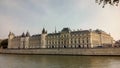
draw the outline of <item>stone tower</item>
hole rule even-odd
[[[23,32],[20,39],[20,48],[25,48],[25,33]]]
[[[27,31],[25,39],[25,48],[29,48],[29,43],[30,33]]]
[[[8,40],[8,48],[13,48],[12,45],[12,39],[15,37],[14,33],[10,32],[9,31]]]
[[[41,36],[41,48],[46,48],[46,40],[47,30],[46,32],[45,28],[43,28]]]
[[[20,43],[21,41],[20,45],[21,43],[20,48],[29,48],[29,41],[30,35],[28,31],[25,35],[24,32],[21,37]]]
[[[92,29],[89,30],[90,34],[90,43],[89,47],[92,48],[93,48],[93,41],[92,37],[93,39],[92,34]]]

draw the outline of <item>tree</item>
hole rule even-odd
[[[102,4],[103,6],[102,5],[103,9],[107,3],[108,4],[115,6],[114,5],[118,6],[119,0],[96,0],[96,3],[100,4],[98,5]]]
[[[7,48],[8,44],[8,39],[5,39],[1,41],[0,47]]]

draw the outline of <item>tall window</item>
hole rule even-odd
[[[87,38],[87,40],[87,45],[89,42]]]
[[[76,38],[74,42],[76,45]]]
[[[78,40],[78,43],[80,43],[80,37]]]
[[[87,45],[89,42],[89,38],[87,36]]]
[[[73,43],[71,39],[71,45]]]
[[[84,40],[82,41],[83,43],[84,45]]]

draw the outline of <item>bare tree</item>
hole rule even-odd
[[[102,4],[103,9],[107,3],[108,4],[115,6],[113,5],[118,6],[119,0],[96,0],[96,4],[97,2],[99,5]]]

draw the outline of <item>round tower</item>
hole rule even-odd
[[[15,36],[14,33],[10,32],[9,31],[8,40],[8,48],[12,48],[12,40]]]
[[[26,36],[24,32],[23,32],[20,39],[20,48],[25,48],[25,38]]]
[[[25,48],[29,48],[29,43],[30,33],[27,31],[25,39]]]
[[[41,48],[46,48],[46,40],[47,30],[46,32],[45,28],[43,28],[41,36]]]

